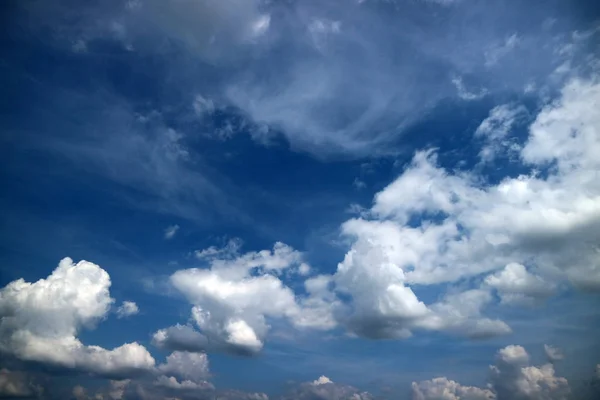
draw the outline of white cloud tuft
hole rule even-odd
[[[160,330],[156,332],[153,339],[155,344],[172,349],[195,351],[208,348],[217,350],[249,355],[259,352],[263,346],[263,341],[268,329],[266,318],[286,317],[304,326],[311,325],[311,320],[298,304],[294,293],[290,288],[284,285],[279,276],[285,270],[298,271],[303,262],[301,253],[282,243],[276,243],[271,251],[267,250],[238,254],[240,242],[233,240],[221,249],[213,247],[196,252],[196,257],[211,264],[209,269],[196,268],[178,271],[171,276],[171,283],[193,304],[192,317],[200,332],[188,326],[178,326]]]
[[[139,313],[139,308],[135,302],[129,301],[123,301],[122,305],[118,308],[116,312],[118,318],[123,318],[131,316]]]
[[[544,347],[545,352],[547,357],[550,362],[554,363],[554,362],[562,360],[564,356],[563,352],[559,348],[549,345],[545,344]]]
[[[167,227],[164,232],[164,238],[167,240],[174,238],[180,228],[179,225],[174,225]]]
[[[523,265],[516,263],[510,263],[501,271],[495,274],[488,276],[485,280],[486,284],[496,289],[500,295],[503,303],[510,304],[525,304],[532,303],[540,299],[544,299],[551,295],[555,292],[556,285],[548,282],[539,276],[530,273]]]

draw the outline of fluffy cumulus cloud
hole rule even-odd
[[[497,273],[490,275],[485,279],[485,283],[496,290],[500,296],[503,303],[528,303],[533,302],[538,299],[543,299],[553,294],[555,289],[555,285],[545,280],[539,276],[528,272],[525,266],[517,263],[510,263],[503,269]]]
[[[209,377],[209,366],[206,354],[175,351],[168,356],[165,363],[158,366],[157,369],[160,374],[155,383],[158,386],[176,390],[204,390],[215,389],[206,379]]]
[[[352,311],[347,320],[357,333],[375,336],[407,336],[410,328],[458,329],[474,335],[508,332],[508,327],[501,322],[479,318],[482,308],[493,299],[489,291],[497,292],[504,304],[531,303],[549,296],[556,290],[560,281],[568,281],[579,289],[600,290],[600,269],[597,244],[600,221],[600,188],[596,177],[599,167],[597,153],[600,149],[600,120],[594,106],[600,101],[600,84],[595,80],[573,80],[563,89],[561,97],[541,110],[529,128],[529,135],[519,152],[520,162],[531,169],[529,173],[506,177],[497,184],[485,184],[476,172],[451,172],[439,166],[435,151],[418,151],[412,162],[398,178],[375,196],[374,204],[366,216],[348,221],[342,227],[342,232],[353,240],[352,247],[332,278],[337,290],[351,295]],[[426,305],[417,298],[410,286],[448,283],[488,273],[481,288],[450,296],[441,302]],[[498,129],[488,123],[483,130],[506,129],[503,122]]]
[[[309,273],[300,253],[279,242],[271,250],[239,254],[241,242],[233,240],[223,248],[212,247],[196,252],[196,257],[208,267],[177,271],[170,282],[193,304],[192,319],[198,330],[188,325],[159,330],[154,337],[155,343],[169,348],[199,351],[209,348],[252,354],[262,349],[268,328],[267,318],[288,318],[295,326],[328,329],[341,325],[357,335],[374,338],[401,338],[410,336],[414,330],[448,331],[472,337],[487,337],[512,332],[505,322],[485,317],[485,307],[496,302],[496,295],[504,305],[537,304],[569,283],[579,289],[600,290],[600,267],[597,256],[600,227],[600,186],[595,178],[600,165],[596,156],[600,150],[600,120],[594,106],[600,101],[600,83],[592,79],[570,81],[557,99],[543,107],[528,128],[528,137],[515,146],[497,145],[493,153],[510,152],[525,170],[521,175],[507,176],[495,183],[486,183],[478,171],[464,172],[449,171],[439,165],[435,150],[418,151],[400,176],[376,195],[371,209],[343,224],[340,233],[351,241],[350,248],[334,274],[305,277],[303,295],[297,295],[285,283],[285,274],[294,273],[300,277]],[[526,112],[518,106],[495,107],[475,133],[485,135],[493,144],[503,139]],[[427,304],[418,298],[411,287],[453,283],[460,280],[473,280],[476,286],[464,291],[452,290],[435,302]]]
[[[500,400],[563,400],[569,398],[570,392],[568,381],[564,378],[556,376],[553,364],[546,364],[538,367],[529,365],[529,355],[523,347],[515,345],[510,345],[498,351],[495,364],[490,366],[490,382],[487,388],[480,388],[462,385],[445,377],[441,377],[430,380],[412,384],[412,399],[417,400]]]
[[[125,375],[135,372],[146,371],[154,367],[154,359],[145,348],[136,342],[128,343],[110,350],[97,346],[86,346],[76,336],[82,328],[91,328],[107,315],[113,300],[110,296],[109,289],[111,282],[108,273],[98,266],[90,262],[82,261],[75,263],[70,258],[64,258],[50,276],[32,283],[20,279],[12,282],[0,290],[0,351],[22,360],[46,363],[62,367],[82,370],[102,375]]]
[[[188,325],[178,325],[157,331],[152,338],[156,345],[167,348],[194,351],[209,349],[250,355],[262,350],[265,336],[268,330],[267,318],[288,318],[293,322],[303,326],[315,326],[331,324],[330,320],[317,309],[321,304],[319,284],[313,281],[307,281],[309,288],[316,296],[309,296],[305,302],[298,303],[295,293],[282,281],[286,274],[306,275],[310,269],[302,260],[301,253],[282,243],[276,243],[272,250],[266,250],[239,254],[240,242],[235,240],[230,242],[223,248],[212,247],[196,252],[197,258],[207,263],[207,268],[196,268],[177,271],[172,275],[170,280],[173,286],[185,296],[193,305],[191,312],[192,319],[199,331]]]

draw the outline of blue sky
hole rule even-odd
[[[0,398],[143,399],[521,399],[593,399],[600,389],[599,296],[600,187],[598,181],[600,142],[600,5],[590,0],[428,0],[226,0],[8,1],[2,4],[0,149],[2,190],[0,196]]]

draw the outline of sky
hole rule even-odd
[[[0,6],[0,208],[0,398],[104,400],[589,400],[600,398],[600,30],[600,3],[590,0],[222,0],[6,0]]]

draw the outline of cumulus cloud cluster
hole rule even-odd
[[[490,366],[490,382],[487,388],[481,388],[469,386],[464,386],[459,383],[442,376],[431,380],[412,383],[412,396],[413,400],[547,400],[564,400],[570,397],[570,389],[568,381],[564,378],[556,376],[553,365],[549,363],[538,367],[530,365],[529,355],[523,347],[515,345],[510,345],[498,351],[495,364]]]
[[[193,322],[201,331],[195,330],[191,325],[179,325],[157,331],[152,338],[157,346],[173,349],[196,351],[207,350],[219,350],[242,354],[254,354],[262,349],[264,338],[268,330],[267,318],[287,318],[304,326],[318,326],[321,321],[317,318],[310,318],[310,304],[306,307],[308,314],[298,303],[294,292],[282,282],[284,274],[303,275],[310,269],[302,260],[301,253],[282,243],[276,243],[272,250],[239,254],[240,243],[234,240],[221,250],[213,247],[195,253],[198,259],[208,262],[207,268],[196,268],[177,271],[171,278],[171,284],[185,296],[193,305],[191,312]]]
[[[253,354],[262,349],[267,331],[267,318],[286,318],[297,326],[327,329],[340,325],[357,335],[374,338],[398,338],[410,336],[414,330],[448,331],[474,337],[485,337],[508,333],[512,330],[505,322],[485,317],[485,307],[498,299],[505,305],[537,304],[569,284],[579,289],[596,291],[600,289],[600,265],[597,258],[600,227],[600,187],[596,176],[600,166],[600,119],[595,107],[600,101],[600,83],[594,78],[588,80],[574,80],[565,86],[559,98],[543,107],[529,127],[527,138],[510,146],[490,144],[482,158],[488,162],[496,155],[510,151],[528,172],[505,177],[495,184],[487,183],[477,170],[468,172],[449,171],[438,164],[435,150],[419,150],[400,176],[376,195],[372,207],[359,218],[353,218],[342,225],[341,232],[352,244],[334,274],[311,276],[304,281],[304,292],[296,294],[286,285],[284,275],[310,269],[303,261],[301,253],[279,242],[273,249],[239,254],[240,242],[230,242],[223,250],[212,247],[196,253],[197,257],[208,262],[208,267],[177,271],[170,281],[193,305],[192,318],[199,331],[187,325],[160,330],[154,335],[155,343],[174,349],[196,350],[214,348]],[[476,135],[486,135],[492,144],[506,137],[522,110],[512,105],[493,109],[477,130]],[[424,304],[411,287],[454,283],[458,281],[471,282],[471,287],[463,291],[452,290],[434,303]]]
[[[135,342],[125,344],[113,349],[108,349],[84,344],[76,337],[82,328],[91,328],[106,317],[114,300],[110,296],[109,289],[111,282],[108,273],[97,265],[86,261],[75,263],[69,258],[64,258],[50,276],[32,283],[20,279],[10,283],[0,290],[0,351],[22,360],[46,363],[61,367],[81,370],[108,376],[118,376],[139,371],[146,371],[154,367],[155,360],[143,346]]]
[[[518,151],[520,161],[531,172],[515,176],[507,176],[497,184],[488,184],[475,172],[452,172],[440,167],[434,150],[416,152],[412,162],[398,178],[375,196],[374,204],[365,217],[350,220],[343,225],[342,232],[355,241],[333,277],[338,289],[351,295],[354,309],[350,317],[358,322],[357,330],[378,327],[385,336],[405,335],[410,327],[430,328],[445,327],[444,316],[465,317],[468,330],[475,333],[481,328],[491,333],[506,331],[507,327],[500,322],[481,319],[474,321],[468,317],[478,317],[481,307],[492,300],[492,293],[496,293],[504,303],[531,303],[549,296],[565,281],[580,289],[597,291],[600,287],[600,269],[597,244],[600,220],[600,187],[596,178],[600,166],[596,155],[600,149],[600,120],[594,106],[600,101],[600,84],[595,80],[575,80],[565,87],[560,98],[543,108],[529,128],[529,135]],[[409,285],[432,285],[474,278],[488,273],[479,288],[450,296],[445,302],[428,306],[418,300]],[[469,297],[471,301],[453,301],[456,297]],[[490,118],[497,120],[499,111],[494,109]],[[494,130],[489,123],[483,130]]]

